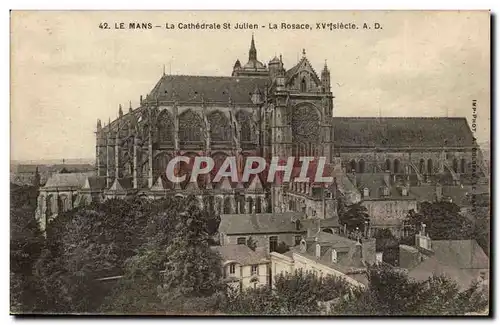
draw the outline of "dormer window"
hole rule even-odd
[[[305,252],[307,247],[306,246],[306,241],[302,239],[301,243],[300,241],[300,246],[301,252]]]
[[[388,187],[384,187],[383,191],[383,195],[385,196],[389,196],[389,188]]]
[[[316,257],[319,258],[321,257],[321,246],[318,244],[317,243],[315,248],[316,250]]]
[[[337,263],[337,251],[334,249],[333,248],[331,255],[332,253],[332,263]]]
[[[363,190],[363,197],[369,197],[369,189],[365,187]]]

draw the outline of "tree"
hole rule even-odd
[[[17,313],[35,312],[43,309],[43,302],[44,298],[39,290],[39,286],[33,274],[33,266],[39,257],[45,245],[45,241],[35,218],[35,212],[37,201],[37,189],[33,186],[19,186],[11,183],[10,229],[10,263],[11,295],[11,311]]]
[[[257,246],[257,242],[250,236],[247,240],[246,244],[248,248],[249,247],[252,251],[256,251],[255,250]]]
[[[443,276],[433,276],[423,281],[416,281],[409,278],[405,272],[393,268],[387,265],[373,265],[368,268],[367,275],[369,282],[368,287],[362,290],[358,290],[347,299],[342,299],[336,307],[334,314],[363,315],[458,315],[473,311],[482,311],[488,304],[485,292],[477,284],[473,284],[466,290],[460,291],[456,282]]]
[[[221,287],[221,257],[209,247],[209,235],[207,231],[207,224],[211,217],[208,212],[200,210],[195,198],[188,198],[186,204],[185,210],[179,214],[179,218],[175,228],[174,237],[166,249],[165,273],[163,277],[163,282],[160,295],[166,299],[173,294],[178,294],[184,296],[208,296],[213,294]]]
[[[121,275],[126,271],[125,261],[137,254],[137,250],[155,235],[166,237],[171,237],[175,221],[172,217],[172,222],[166,222],[167,218],[175,213],[183,204],[171,198],[157,201],[137,200],[126,201],[114,199],[99,203],[95,203],[60,214],[47,228],[46,249],[37,263],[36,269],[38,281],[49,296],[47,309],[53,312],[96,312],[104,296],[101,292],[101,283],[94,281],[99,278]]]
[[[357,227],[362,233],[365,227],[365,223],[370,221],[370,217],[367,212],[367,208],[360,203],[356,203],[346,207],[345,212],[339,214],[340,224],[344,225],[345,223],[347,229],[349,232],[354,231]]]
[[[277,253],[283,254],[289,251],[289,247],[286,243],[282,241],[277,245],[276,250]]]
[[[306,272],[300,269],[293,273],[279,274],[275,277],[275,288],[263,287],[248,289],[240,291],[229,291],[226,298],[220,306],[220,310],[227,313],[266,315],[281,314],[279,315],[302,314],[319,314],[321,311],[320,303],[328,301],[345,295],[348,291],[349,286],[346,281],[340,278],[332,276],[320,277],[310,272]]]
[[[422,202],[419,208],[419,212],[409,211],[405,221],[416,229],[420,229],[423,222],[426,226],[426,231],[431,238],[435,240],[445,240],[470,239],[473,235],[474,228],[472,222],[465,217],[460,213],[460,209],[456,204],[448,202]]]
[[[388,228],[379,229],[375,234],[376,242],[376,251],[383,252],[383,261],[394,266],[398,265],[399,259],[399,243],[392,233]]]

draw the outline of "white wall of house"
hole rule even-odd
[[[268,262],[251,265],[242,265],[236,262],[229,261],[224,264],[224,272],[227,278],[235,278],[241,282],[243,289],[264,286],[268,284]],[[231,265],[234,265],[234,273],[231,273]],[[254,273],[252,273],[252,266],[255,266]]]
[[[286,272],[292,273],[296,270],[302,269],[307,272],[308,271],[315,273],[318,276],[325,276],[329,275],[336,276],[343,278],[353,286],[364,287],[365,285],[359,282],[337,270],[336,270],[314,260],[293,252],[292,254],[292,258],[275,252],[270,254],[271,262],[271,266],[273,274],[273,278],[278,274]]]

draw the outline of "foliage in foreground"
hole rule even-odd
[[[11,311],[16,312],[74,312],[134,314],[215,314],[302,314],[431,315],[450,315],[481,311],[488,305],[487,294],[476,284],[461,292],[455,282],[445,277],[433,277],[421,282],[410,280],[405,274],[386,266],[371,266],[368,273],[368,286],[364,289],[351,288],[344,280],[330,276],[319,278],[310,273],[299,271],[289,274],[275,276],[274,289],[265,287],[237,292],[228,291],[221,283],[220,257],[208,247],[218,223],[217,215],[199,210],[195,198],[178,199],[172,198],[157,201],[137,200],[130,201],[112,200],[80,208],[61,215],[49,225],[46,239],[40,234],[33,217],[36,196],[15,192],[11,209]],[[97,282],[98,278],[123,274],[119,280]]]

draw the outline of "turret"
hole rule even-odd
[[[330,78],[330,72],[327,66],[326,60],[325,59],[325,64],[323,69],[321,73],[321,78],[322,88],[323,92],[329,92],[331,91]]]
[[[281,60],[277,57],[275,56],[268,64],[269,72],[271,79],[274,79],[279,73],[282,67],[281,64]]]
[[[40,186],[40,182],[41,178],[39,172],[38,166],[37,165],[35,172],[35,174],[33,182],[33,186],[38,189]]]
[[[235,76],[235,75],[241,68],[241,63],[238,58],[233,66],[233,70],[232,75]]]

